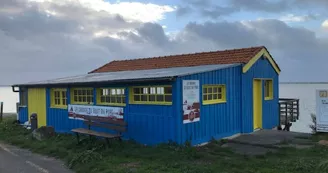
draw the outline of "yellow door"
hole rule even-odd
[[[38,127],[45,126],[46,126],[46,92],[45,88],[29,88],[28,91],[28,113],[29,119],[30,121],[30,116],[32,113],[36,113],[37,115],[38,123]]]
[[[262,128],[262,81],[260,80],[255,79],[253,82],[253,123],[254,129],[257,129]]]

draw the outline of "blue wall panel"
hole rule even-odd
[[[18,112],[19,116],[19,119],[18,119],[22,125],[24,123],[27,121],[28,121],[28,108],[26,107],[20,107],[19,110],[19,114]]]
[[[243,94],[242,97],[243,104],[242,108],[243,112],[242,121],[242,132],[245,133],[253,132],[253,79],[256,78],[269,79],[273,79],[273,85],[274,89],[273,93],[274,97],[273,100],[264,100],[264,82],[262,82],[263,100],[262,124],[264,129],[270,129],[277,126],[279,122],[278,123],[279,117],[278,105],[279,99],[279,76],[267,59],[260,58],[249,70],[248,72],[243,74],[242,77]]]
[[[127,131],[123,135],[123,139],[132,139],[140,143],[145,144],[151,145],[171,141],[175,141],[176,120],[174,116],[175,110],[174,104],[170,105],[155,105],[133,104],[127,104],[124,108],[124,120],[128,123]],[[63,132],[61,133],[69,132],[74,128],[86,127],[81,120],[72,120],[68,118],[68,110],[66,109],[50,108],[50,89],[47,89],[47,125],[55,127],[56,132]],[[126,95],[127,103],[129,103],[128,100],[129,92],[128,85],[114,86],[110,85],[102,86],[103,87],[126,87]],[[91,128],[98,131],[103,131],[108,132],[108,129],[100,128]],[[133,86],[141,86],[154,85],[156,84],[151,84],[133,84]],[[157,83],[156,85],[175,85],[172,83]],[[68,87],[68,91],[67,95],[69,104],[70,100],[70,93]],[[173,86],[172,92],[173,98],[175,94],[175,90]],[[96,89],[94,93],[96,95]],[[96,98],[95,103],[96,105]]]
[[[178,143],[182,144],[188,141],[193,145],[202,143],[207,142],[213,138],[218,139],[236,134],[241,132],[241,69],[242,70],[241,66],[237,66],[229,68],[210,72],[201,73],[182,77],[177,79],[177,95],[176,99],[180,109],[177,109],[178,131]],[[195,123],[183,124],[182,115],[182,80],[200,80],[200,99],[202,104],[202,85],[211,84],[226,84],[226,96],[227,102],[223,103],[207,105],[201,105],[200,112],[200,121]]]

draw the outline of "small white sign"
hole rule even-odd
[[[120,120],[123,120],[123,115],[124,115],[122,107],[113,107],[103,106],[83,105],[70,105],[69,103],[68,108],[68,113],[69,119],[84,120],[85,118],[85,116],[90,116],[102,118],[108,118]]]
[[[199,80],[183,80],[183,116],[183,124],[196,122],[200,121],[200,98],[199,100],[200,91]]]
[[[317,127],[316,127],[318,132],[328,132],[328,90],[317,90],[316,93],[316,123]]]

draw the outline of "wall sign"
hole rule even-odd
[[[320,132],[328,132],[328,90],[317,90],[316,93],[316,119],[317,131]]]
[[[70,105],[69,103],[68,108],[68,115],[69,119],[81,120],[85,120],[86,117],[89,116],[97,117],[102,118],[107,118],[119,120],[123,120],[123,108],[119,107],[111,107],[103,106],[83,105]]]
[[[199,95],[200,97],[200,91],[199,80],[183,80],[183,124],[196,122],[200,121],[200,100]]]

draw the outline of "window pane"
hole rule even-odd
[[[214,94],[213,97],[214,100],[218,99],[218,94]]]
[[[116,95],[116,89],[111,89],[111,95]]]
[[[208,93],[212,93],[213,91],[211,86],[209,89],[208,87]]]
[[[162,95],[157,95],[156,98],[157,102],[163,102],[164,100],[164,96]]]
[[[207,95],[203,95],[203,100],[206,101],[207,99]]]
[[[88,101],[87,100],[86,96],[85,98],[83,95],[82,99],[82,103],[83,102],[90,102],[88,99]],[[89,96],[88,98],[89,99]]]
[[[110,103],[110,97],[108,96],[106,96],[104,100],[105,100],[106,103]]]
[[[117,101],[116,97],[115,96],[111,96],[110,99],[110,103],[116,103]]]
[[[155,101],[155,95],[149,95],[149,101]]]
[[[218,94],[218,99],[222,99],[222,94]]]
[[[212,94],[209,94],[208,96],[208,100],[212,100],[213,99]]]
[[[77,90],[74,90],[74,95],[77,95],[78,91],[77,93]]]
[[[140,88],[134,88],[133,91],[135,94],[140,94]]]
[[[74,101],[77,102],[78,100],[77,96],[74,96]]]
[[[61,104],[66,105],[67,105],[67,101],[66,103],[67,99],[63,99],[63,103]]]
[[[126,99],[123,95],[122,99],[122,103],[126,103]]]
[[[172,87],[165,87],[165,89],[164,93],[167,94],[172,94]]]
[[[207,92],[207,88],[204,87],[203,90],[203,94],[206,94]]]
[[[214,87],[213,89],[213,93],[217,93],[218,91],[218,87]]]
[[[148,88],[143,88],[142,94],[143,93],[144,94],[148,94]]]
[[[134,95],[134,101],[140,101],[140,95]]]
[[[148,96],[146,95],[141,95],[141,101],[148,101]]]
[[[172,100],[172,95],[165,95],[165,102],[171,102]]]
[[[66,91],[62,91],[62,98],[66,98]]]
[[[116,89],[116,91],[117,95],[121,95],[121,89]]]
[[[78,96],[78,102],[82,102],[83,101],[81,96]]]
[[[125,93],[125,89],[122,89],[122,95],[126,94]]]
[[[115,103],[122,103],[122,97],[117,97],[116,100],[117,102]]]
[[[222,93],[222,87],[219,87],[218,89],[218,93]]]

